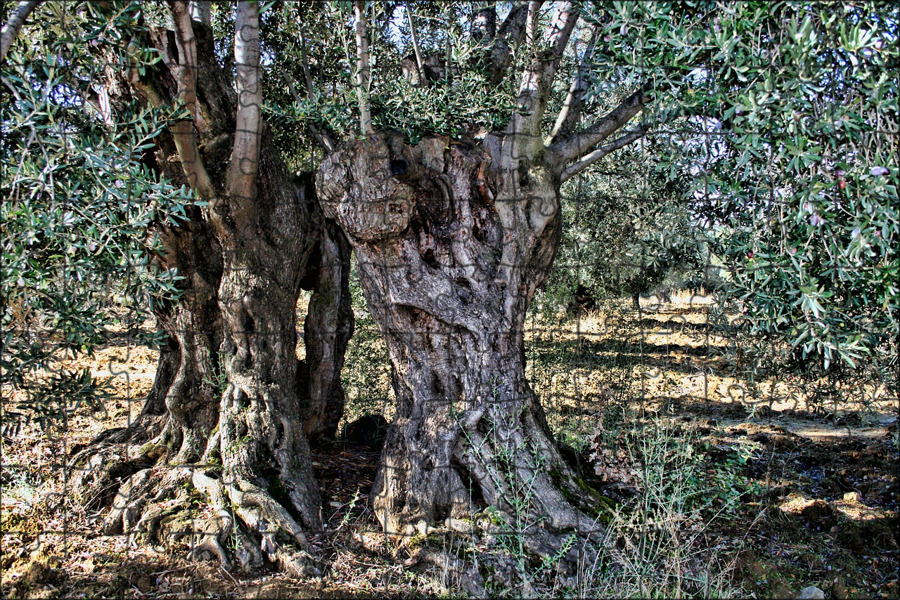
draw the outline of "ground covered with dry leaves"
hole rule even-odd
[[[615,510],[604,518],[610,541],[609,555],[582,556],[577,577],[560,578],[545,564],[514,555],[516,587],[505,587],[502,578],[485,577],[485,590],[492,595],[613,596],[688,593],[764,597],[797,597],[806,586],[817,586],[828,598],[898,597],[898,542],[898,459],[897,398],[877,380],[837,384],[778,373],[747,379],[732,339],[710,327],[709,304],[684,295],[663,306],[646,300],[639,315],[616,303],[590,313],[529,320],[529,374],[543,401],[550,422],[585,481],[610,500]],[[84,510],[67,491],[67,458],[106,428],[124,425],[137,414],[154,375],[156,353],[120,335],[93,356],[70,361],[67,368],[89,368],[96,377],[107,378],[113,395],[100,410],[72,406],[65,420],[5,429],[2,440],[0,568],[3,598],[353,597],[459,595],[466,589],[449,568],[441,571],[412,548],[401,549],[380,533],[367,499],[379,458],[378,448],[344,441],[316,450],[313,465],[322,487],[324,532],[311,538],[327,570],[320,579],[298,580],[273,571],[253,574],[227,573],[214,562],[188,562],[191,539],[180,539],[161,547],[142,546],[126,536],[99,535],[103,511]],[[387,360],[371,322],[362,317],[347,362],[348,421],[367,413],[391,414]],[[516,552],[500,534],[478,537],[455,534],[442,543],[457,556],[476,562],[491,553]],[[3,411],[9,411],[15,399],[4,394]],[[439,535],[422,543],[441,545]]]

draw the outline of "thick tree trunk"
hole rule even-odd
[[[105,91],[115,106],[128,107],[131,101],[161,106],[194,100],[194,118],[173,123],[146,158],[148,166],[178,185],[189,184],[208,205],[190,210],[189,219],[176,227],[158,226],[166,251],[159,261],[182,276],[182,300],[155,312],[169,340],[161,353],[157,379],[139,419],[129,428],[105,434],[72,461],[79,470],[74,485],[86,499],[114,506],[104,525],[109,533],[126,532],[158,541],[192,535],[195,554],[216,556],[227,569],[236,561],[249,570],[269,559],[296,573],[315,572],[304,551],[307,533],[321,529],[318,487],[313,477],[304,425],[321,437],[340,419],[343,405],[339,374],[352,325],[347,282],[349,251],[344,236],[325,224],[309,178],[298,181],[288,173],[264,132],[257,138],[236,125],[237,98],[228,75],[218,65],[211,32],[199,22],[188,26],[182,20],[174,42],[170,32],[156,31],[138,43],[155,45],[163,60],[142,75],[110,72]],[[311,367],[301,382],[298,378],[296,304],[305,275],[311,269],[316,272],[313,283],[316,298],[306,335],[313,338]],[[238,137],[261,145],[257,163],[235,158]],[[199,498],[213,505],[216,517],[204,523],[192,508]],[[251,192],[230,193],[252,172]],[[183,16],[184,4],[172,3],[173,16]],[[317,247],[322,260],[310,260]],[[202,188],[201,168],[209,183]]]
[[[222,320],[218,302],[218,288],[222,275],[222,260],[220,246],[207,225],[196,220],[189,224],[186,230],[171,230],[164,233],[168,243],[167,266],[175,268],[185,282],[180,299],[175,306],[156,311],[158,320],[168,335],[171,352],[178,355],[178,367],[165,394],[166,442],[172,449],[171,463],[186,463],[197,461],[205,451],[207,440],[218,419],[221,373],[219,350],[222,340]],[[156,374],[163,387],[169,374],[166,368]],[[154,398],[150,395],[144,413],[152,408]],[[161,364],[169,352],[161,353]]]
[[[127,428],[104,433],[72,462],[78,469],[73,485],[86,500],[98,505],[113,505],[103,525],[107,534],[132,533],[160,543],[199,533],[194,552],[214,556],[230,569],[235,558],[246,569],[255,569],[268,559],[295,573],[311,574],[312,561],[295,547],[306,548],[306,532],[320,530],[318,487],[312,473],[302,416],[308,390],[298,383],[296,303],[323,222],[310,181],[300,187],[289,179],[280,162],[267,151],[261,174],[263,192],[272,210],[259,212],[254,228],[230,230],[222,246],[202,219],[163,233],[166,244],[165,266],[182,273],[180,302],[161,306],[156,315],[167,337],[152,390],[139,417]],[[302,385],[327,389],[332,395],[339,386],[339,367],[350,331],[343,308],[334,317],[333,329],[314,343],[337,364],[337,375],[325,378],[313,373]],[[216,519],[200,527],[191,509],[191,486],[204,493],[218,513]],[[349,260],[346,249],[330,273],[346,273]],[[331,303],[341,307],[340,287]],[[241,541],[235,551],[226,550],[235,538]],[[318,360],[319,371],[326,368],[326,360]],[[330,291],[315,291],[329,299]]]
[[[218,448],[210,447],[210,455],[219,454],[223,467],[221,489],[245,524],[263,536],[263,552],[292,570],[303,570],[302,561],[288,549],[294,543],[307,546],[305,532],[320,529],[318,486],[313,477],[301,412],[301,399],[297,384],[299,362],[296,355],[296,306],[303,279],[314,245],[310,240],[321,222],[312,185],[284,185],[288,180],[283,166],[266,145],[260,165],[258,203],[242,206],[243,215],[224,233],[225,265],[219,296],[225,323],[223,351],[228,384],[222,399]]]
[[[557,449],[540,406],[525,377],[523,334],[526,310],[536,288],[546,276],[559,241],[558,185],[540,165],[530,165],[511,157],[502,140],[489,136],[479,149],[453,143],[444,138],[427,138],[411,148],[396,138],[372,135],[339,149],[320,167],[318,188],[326,215],[336,219],[348,234],[357,256],[361,282],[371,313],[382,328],[392,365],[398,411],[388,435],[372,496],[373,507],[386,532],[411,534],[472,513],[489,504],[506,514],[508,524],[544,523],[543,531],[592,528],[589,499]],[[546,551],[546,540],[537,535],[524,540]]]
[[[175,270],[182,276],[177,282],[181,298],[175,302],[160,302],[154,309],[159,324],[167,339],[161,349],[154,383],[139,415],[127,427],[104,432],[72,460],[77,469],[73,486],[90,505],[113,505],[113,510],[105,519],[104,530],[111,534],[136,530],[144,515],[147,502],[144,487],[135,485],[135,481],[159,483],[167,476],[160,472],[152,478],[142,471],[161,465],[178,465],[198,462],[205,451],[210,434],[217,424],[221,391],[221,368],[218,357],[222,336],[222,321],[219,309],[217,289],[222,273],[221,251],[209,228],[199,221],[193,221],[181,229],[159,231],[166,251],[160,262],[160,267]],[[177,480],[185,480],[184,473],[174,474]]]

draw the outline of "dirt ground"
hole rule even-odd
[[[614,309],[556,320],[529,320],[529,373],[559,438],[580,451],[589,451],[602,408],[616,403],[637,404],[647,418],[668,418],[690,437],[707,470],[710,497],[729,499],[711,519],[706,533],[709,549],[730,572],[740,595],[756,597],[796,597],[805,586],[818,586],[828,598],[899,597],[898,568],[900,564],[897,401],[877,380],[842,389],[841,404],[835,404],[834,385],[775,374],[750,383],[726,350],[733,341],[714,334],[708,326],[708,306],[680,295],[671,305],[646,304],[641,314]],[[156,358],[154,351],[118,338],[91,356],[68,362],[67,368],[89,367],[97,378],[108,378],[114,396],[99,412],[76,406],[65,423],[33,424],[3,434],[0,508],[2,596],[12,598],[349,597],[447,595],[454,589],[421,569],[379,533],[367,500],[378,462],[378,450],[339,442],[314,452],[313,465],[322,489],[325,532],[312,538],[326,568],[323,577],[301,581],[273,571],[244,575],[224,571],[216,562],[189,562],[190,539],[158,547],[139,546],[126,536],[103,536],[98,533],[103,511],[85,510],[67,491],[67,457],[106,428],[125,425],[140,411],[142,398],[152,384]],[[390,396],[383,381],[365,393],[382,399]],[[347,413],[352,418],[362,411],[351,404]],[[15,401],[4,394],[4,412]],[[363,392],[349,389],[351,401]]]

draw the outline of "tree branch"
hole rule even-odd
[[[598,144],[628,123],[628,121],[643,109],[644,95],[642,90],[638,90],[626,99],[608,114],[598,119],[587,127],[573,134],[567,138],[551,145],[549,160],[561,169],[568,163],[583,155]]]
[[[598,161],[612,152],[629,144],[643,137],[650,128],[646,125],[642,125],[586,155],[563,171],[560,177],[560,182],[563,183],[572,177],[580,173],[585,169]]]
[[[256,183],[261,143],[262,124],[261,109],[263,98],[261,83],[260,68],[259,3],[255,1],[240,1],[236,13],[234,53],[236,74],[236,89],[238,97],[235,134],[232,155],[226,177],[228,195],[233,198],[252,199],[256,198]]]
[[[309,98],[317,102],[318,97],[314,90],[313,83],[309,67],[309,62],[306,47],[306,39],[302,27],[300,32],[301,42],[301,55],[302,67],[308,95]]]
[[[370,69],[369,64],[368,34],[366,21],[364,16],[365,0],[357,0],[354,5],[356,24],[357,68],[357,94],[360,107],[360,130],[362,135],[368,135],[374,133],[371,118],[371,109],[368,96]]]
[[[533,48],[536,44],[537,36],[536,31],[539,13],[544,1],[545,0],[529,0],[525,25],[525,43]]]
[[[16,7],[12,12],[9,19],[0,32],[0,62],[5,60],[12,43],[20,31],[29,15],[37,6],[41,2],[38,0],[31,0],[27,1],[20,1]]]
[[[193,30],[188,2],[171,0],[169,4],[175,30],[175,37],[181,63],[168,62],[168,66],[177,84],[177,100],[183,103],[191,117],[174,123],[171,127],[173,138],[181,160],[183,170],[190,186],[201,200],[211,201],[215,196],[215,191],[198,149],[195,135],[194,120],[198,114],[197,99],[197,77],[198,73],[196,41]]]
[[[560,133],[564,135],[572,131],[580,118],[585,94],[587,90],[587,74],[590,68],[590,62],[593,55],[598,30],[594,26],[586,48],[579,62],[576,73],[566,98],[552,130],[544,144],[549,146]]]
[[[507,132],[535,137],[540,143],[540,127],[549,97],[553,81],[562,56],[579,16],[578,8],[571,2],[565,2],[560,7],[554,24],[545,31],[541,44],[542,48],[538,49],[533,60],[523,73],[518,95],[516,112],[511,121]],[[529,6],[528,23],[537,23],[537,13],[542,3],[538,1],[532,1]],[[526,34],[526,38],[532,39],[535,47],[537,32],[529,25],[530,34]]]
[[[525,25],[528,12],[527,4],[517,4],[511,10],[508,16],[501,25],[496,38],[492,38],[493,46],[490,56],[490,66],[489,77],[492,82],[497,83],[503,79],[511,62],[512,54],[512,48],[521,44],[525,33]],[[490,33],[489,25],[486,32]]]
[[[414,51],[419,76],[418,80],[420,84],[427,84],[427,74],[425,73],[424,62],[418,44],[414,20],[412,12],[408,2],[404,2],[404,6],[410,29],[410,36]],[[449,68],[449,62],[447,66]]]

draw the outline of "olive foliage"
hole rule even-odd
[[[686,182],[683,196],[687,222],[700,228],[709,251],[723,262],[729,281],[720,300],[744,313],[741,322],[763,359],[783,366],[794,361],[826,371],[868,364],[897,365],[900,222],[897,207],[898,161],[898,82],[894,74],[900,58],[900,10],[892,3],[872,2],[812,3],[806,2],[734,3],[729,2],[617,3],[592,6],[597,44],[591,69],[592,95],[599,97],[641,82],[653,99],[641,114],[660,150],[653,155],[657,167],[668,168],[668,180]],[[651,180],[644,173],[632,181],[633,189]]]
[[[59,367],[60,357],[90,353],[107,340],[112,326],[119,326],[136,341],[155,342],[140,329],[155,303],[177,299],[180,273],[157,267],[160,244],[152,228],[175,227],[184,222],[186,208],[194,203],[191,194],[154,175],[147,163],[149,151],[168,120],[178,115],[154,109],[131,106],[116,112],[101,90],[108,66],[121,61],[150,65],[156,60],[149,52],[122,44],[136,26],[137,5],[125,5],[112,20],[97,19],[89,2],[78,6],[78,11],[62,3],[46,3],[32,16],[48,24],[39,30],[29,29],[28,44],[15,44],[3,66],[2,79],[5,100],[0,118],[2,128],[0,192],[5,200],[0,205],[2,256],[2,383],[9,393],[19,390],[17,410],[6,409],[5,420],[10,425],[29,418],[62,420],[83,401],[96,406],[105,393],[102,385],[85,370],[76,372]]]

